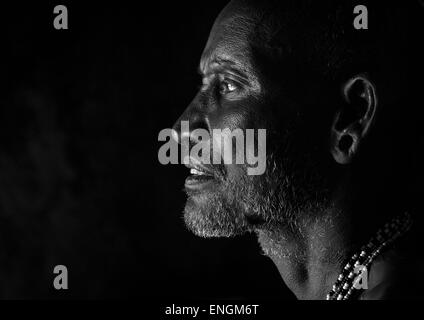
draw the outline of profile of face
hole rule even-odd
[[[215,22],[200,61],[199,68],[203,84],[194,99],[174,125],[180,140],[186,135],[193,144],[196,138],[191,135],[192,131],[199,128],[205,129],[212,134],[212,129],[266,129],[266,171],[261,175],[247,175],[247,164],[208,165],[204,164],[187,165],[197,170],[186,179],[185,188],[188,197],[184,212],[185,224],[196,234],[203,237],[232,236],[251,231],[276,228],[294,232],[324,208],[329,206],[340,164],[350,161],[351,152],[373,117],[372,86],[365,78],[358,77],[348,82],[342,95],[340,88],[323,81],[309,66],[303,63],[304,55],[300,52],[293,52],[293,38],[301,36],[295,28],[279,28],[278,44],[274,44],[274,32],[272,22],[264,23],[264,14],[243,2],[236,1],[229,4],[221,13]],[[364,101],[365,111],[353,119],[336,112],[339,106],[349,99],[350,91],[357,91],[358,98],[368,94]],[[344,150],[338,140],[351,128],[357,132],[350,134]],[[190,131],[181,131],[181,121],[189,121]],[[352,123],[363,119],[360,129]]]

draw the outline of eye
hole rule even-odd
[[[233,92],[237,90],[237,86],[232,82],[227,80],[224,80],[220,82],[219,87],[219,91],[221,95],[224,95]]]

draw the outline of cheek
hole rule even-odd
[[[246,169],[244,165],[232,164],[228,165],[226,165],[227,178],[231,180],[229,181],[235,182],[235,183],[243,181],[246,176]]]
[[[234,177],[239,175],[254,174],[263,174],[266,166],[266,147],[267,131],[264,124],[258,122],[258,118],[250,115],[239,113],[226,113],[217,123],[213,123],[212,132],[214,150],[219,152],[229,175]],[[249,173],[249,167],[259,167],[260,173]]]
[[[212,129],[222,129],[220,130],[228,129],[232,130],[239,129],[246,129],[249,122],[247,115],[233,110],[231,111],[225,110],[227,111],[214,114],[209,117],[209,122]]]
[[[228,128],[231,130],[240,129],[244,130],[247,129],[254,129],[263,128],[264,126],[266,115],[261,105],[251,100],[247,99],[242,101],[235,101],[223,103],[219,108],[209,115],[209,119],[211,128],[225,129]]]
[[[243,176],[253,173],[248,173],[248,167],[252,166],[262,168],[261,174],[266,166],[266,143],[267,121],[265,121],[266,115],[262,106],[255,101],[249,100],[244,101],[230,102],[223,104],[212,112],[208,114],[208,120],[214,142],[213,152],[218,151],[222,157],[228,176],[236,179],[237,176]],[[224,133],[222,136],[215,136],[214,131]],[[261,131],[261,142],[259,145],[259,131]],[[224,143],[215,143],[215,141],[221,139]],[[215,146],[221,146],[216,149]],[[257,153],[260,149],[261,153]],[[226,156],[231,155],[231,158]]]

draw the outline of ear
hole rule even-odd
[[[368,79],[366,75],[358,75],[347,81],[343,87],[343,104],[336,115],[332,125],[330,146],[332,155],[335,161],[340,164],[346,164],[350,163],[357,153],[363,141],[375,120],[375,116],[377,107],[377,100],[376,89],[373,83]]]

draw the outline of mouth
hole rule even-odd
[[[192,158],[190,158],[189,164],[186,164],[186,167],[190,169],[190,175],[186,178],[185,183],[185,189],[188,191],[201,191],[207,188],[216,181],[216,176],[213,170],[204,165],[197,160]]]

